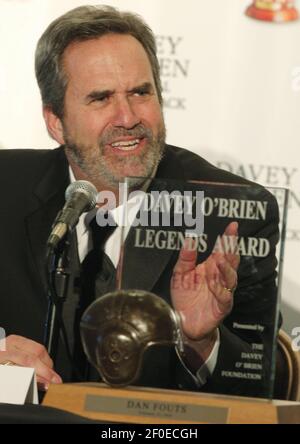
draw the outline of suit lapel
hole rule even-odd
[[[33,265],[35,273],[34,274],[36,279],[39,283],[42,276],[43,287],[46,288],[45,273],[45,264],[46,244],[51,228],[53,222],[59,210],[64,205],[64,192],[69,182],[68,166],[67,161],[62,148],[49,152],[49,162],[44,172],[41,172],[41,179],[36,185],[30,202],[28,214],[25,218],[25,222],[27,234],[29,260]]]
[[[169,262],[171,257],[174,252],[166,249],[160,250],[156,248],[144,248],[134,247],[136,232],[135,233],[136,228],[132,228],[129,233],[125,243],[122,269],[121,274],[121,289],[131,289],[129,288],[141,289],[151,291]]]

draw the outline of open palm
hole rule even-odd
[[[215,330],[222,321],[231,311],[233,304],[233,290],[237,282],[237,270],[239,263],[239,256],[235,253],[213,252],[205,261],[200,264],[196,265],[197,255],[197,251],[184,245],[180,252],[178,260],[174,268],[173,275],[171,281],[171,295],[173,306],[180,316],[183,333],[189,338],[193,340],[200,340]],[[223,236],[237,236],[238,223],[232,222],[226,228]]]

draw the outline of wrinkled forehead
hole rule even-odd
[[[107,34],[100,37],[87,40],[76,41],[69,44],[66,48],[63,54],[62,60],[64,71],[69,79],[75,78],[82,74],[99,75],[109,74],[118,70],[125,74],[132,75],[137,71],[142,75],[152,78],[152,70],[149,58],[143,46],[137,39],[130,35],[116,34]]]

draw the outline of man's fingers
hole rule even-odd
[[[223,235],[218,238],[218,242],[216,242],[215,248],[215,252],[218,253],[223,254],[226,259],[230,262],[231,266],[237,269],[239,265],[240,261],[240,256],[238,250],[238,222],[230,222],[225,229]]]
[[[33,368],[35,369],[37,376],[41,378],[49,383],[60,383],[63,381],[58,374],[53,370],[49,367],[44,364],[38,357],[27,352],[15,349],[10,351],[0,352],[0,364],[9,361],[16,365]]]
[[[27,338],[21,336],[13,335],[9,335],[6,340],[6,348],[9,352],[9,350],[19,350],[37,356],[47,367],[53,368],[53,362],[48,353],[45,347],[41,344]]]
[[[224,232],[225,235],[230,236],[238,236],[238,222],[234,221],[234,222],[229,223],[226,228]]]
[[[209,288],[213,293],[215,297],[218,304],[218,309],[219,313],[217,313],[221,318],[224,314],[228,314],[231,310],[233,305],[233,298],[234,290],[237,284],[237,274],[234,268],[230,264],[224,257],[216,257],[216,262],[219,272],[218,279],[214,278],[209,281]]]
[[[234,289],[237,285],[237,275],[236,271],[231,265],[225,258],[219,258],[217,262],[217,265],[220,272],[220,276],[221,284],[222,284],[224,288],[230,289]]]
[[[233,304],[233,293],[226,288],[220,284],[220,282],[214,280],[209,282],[209,287],[210,291],[214,294],[217,304],[217,311],[216,316],[220,318],[222,318],[230,312],[232,308]]]
[[[174,268],[174,273],[184,273],[194,269],[196,264],[197,256],[197,252],[196,243],[194,239],[192,238],[186,238],[183,246],[180,251],[179,256]]]
[[[53,369],[53,362],[43,345],[24,337],[16,335],[11,335],[6,338],[6,350],[1,352],[0,353],[0,363],[6,361],[10,361],[15,364],[21,366],[34,368],[36,372],[38,380],[41,379],[41,383],[58,383],[62,382],[60,377]]]
[[[47,380],[39,376],[37,376],[37,380],[38,390],[41,391],[45,391],[45,393],[48,389],[50,384],[49,383]]]

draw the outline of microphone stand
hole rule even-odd
[[[48,297],[49,301],[45,329],[44,343],[55,364],[57,354],[58,343],[61,329],[69,360],[72,361],[68,340],[62,314],[63,309],[63,305],[66,299],[70,274],[69,263],[69,248],[70,244],[69,239],[72,230],[76,225],[82,212],[91,210],[95,207],[97,199],[97,189],[89,182],[83,181],[77,181],[69,185],[65,194],[66,202],[62,210],[58,213],[52,226],[52,230],[47,242],[46,267],[46,275],[48,287]]]
[[[50,356],[55,364],[57,356],[58,344],[61,327],[63,325],[62,316],[63,305],[66,299],[67,295],[70,272],[69,265],[69,250],[70,244],[69,240],[66,238],[60,242],[56,248],[48,245],[46,257],[46,271],[48,287],[48,301],[49,299],[45,331],[45,336],[44,343]],[[62,332],[65,336],[65,331]]]

